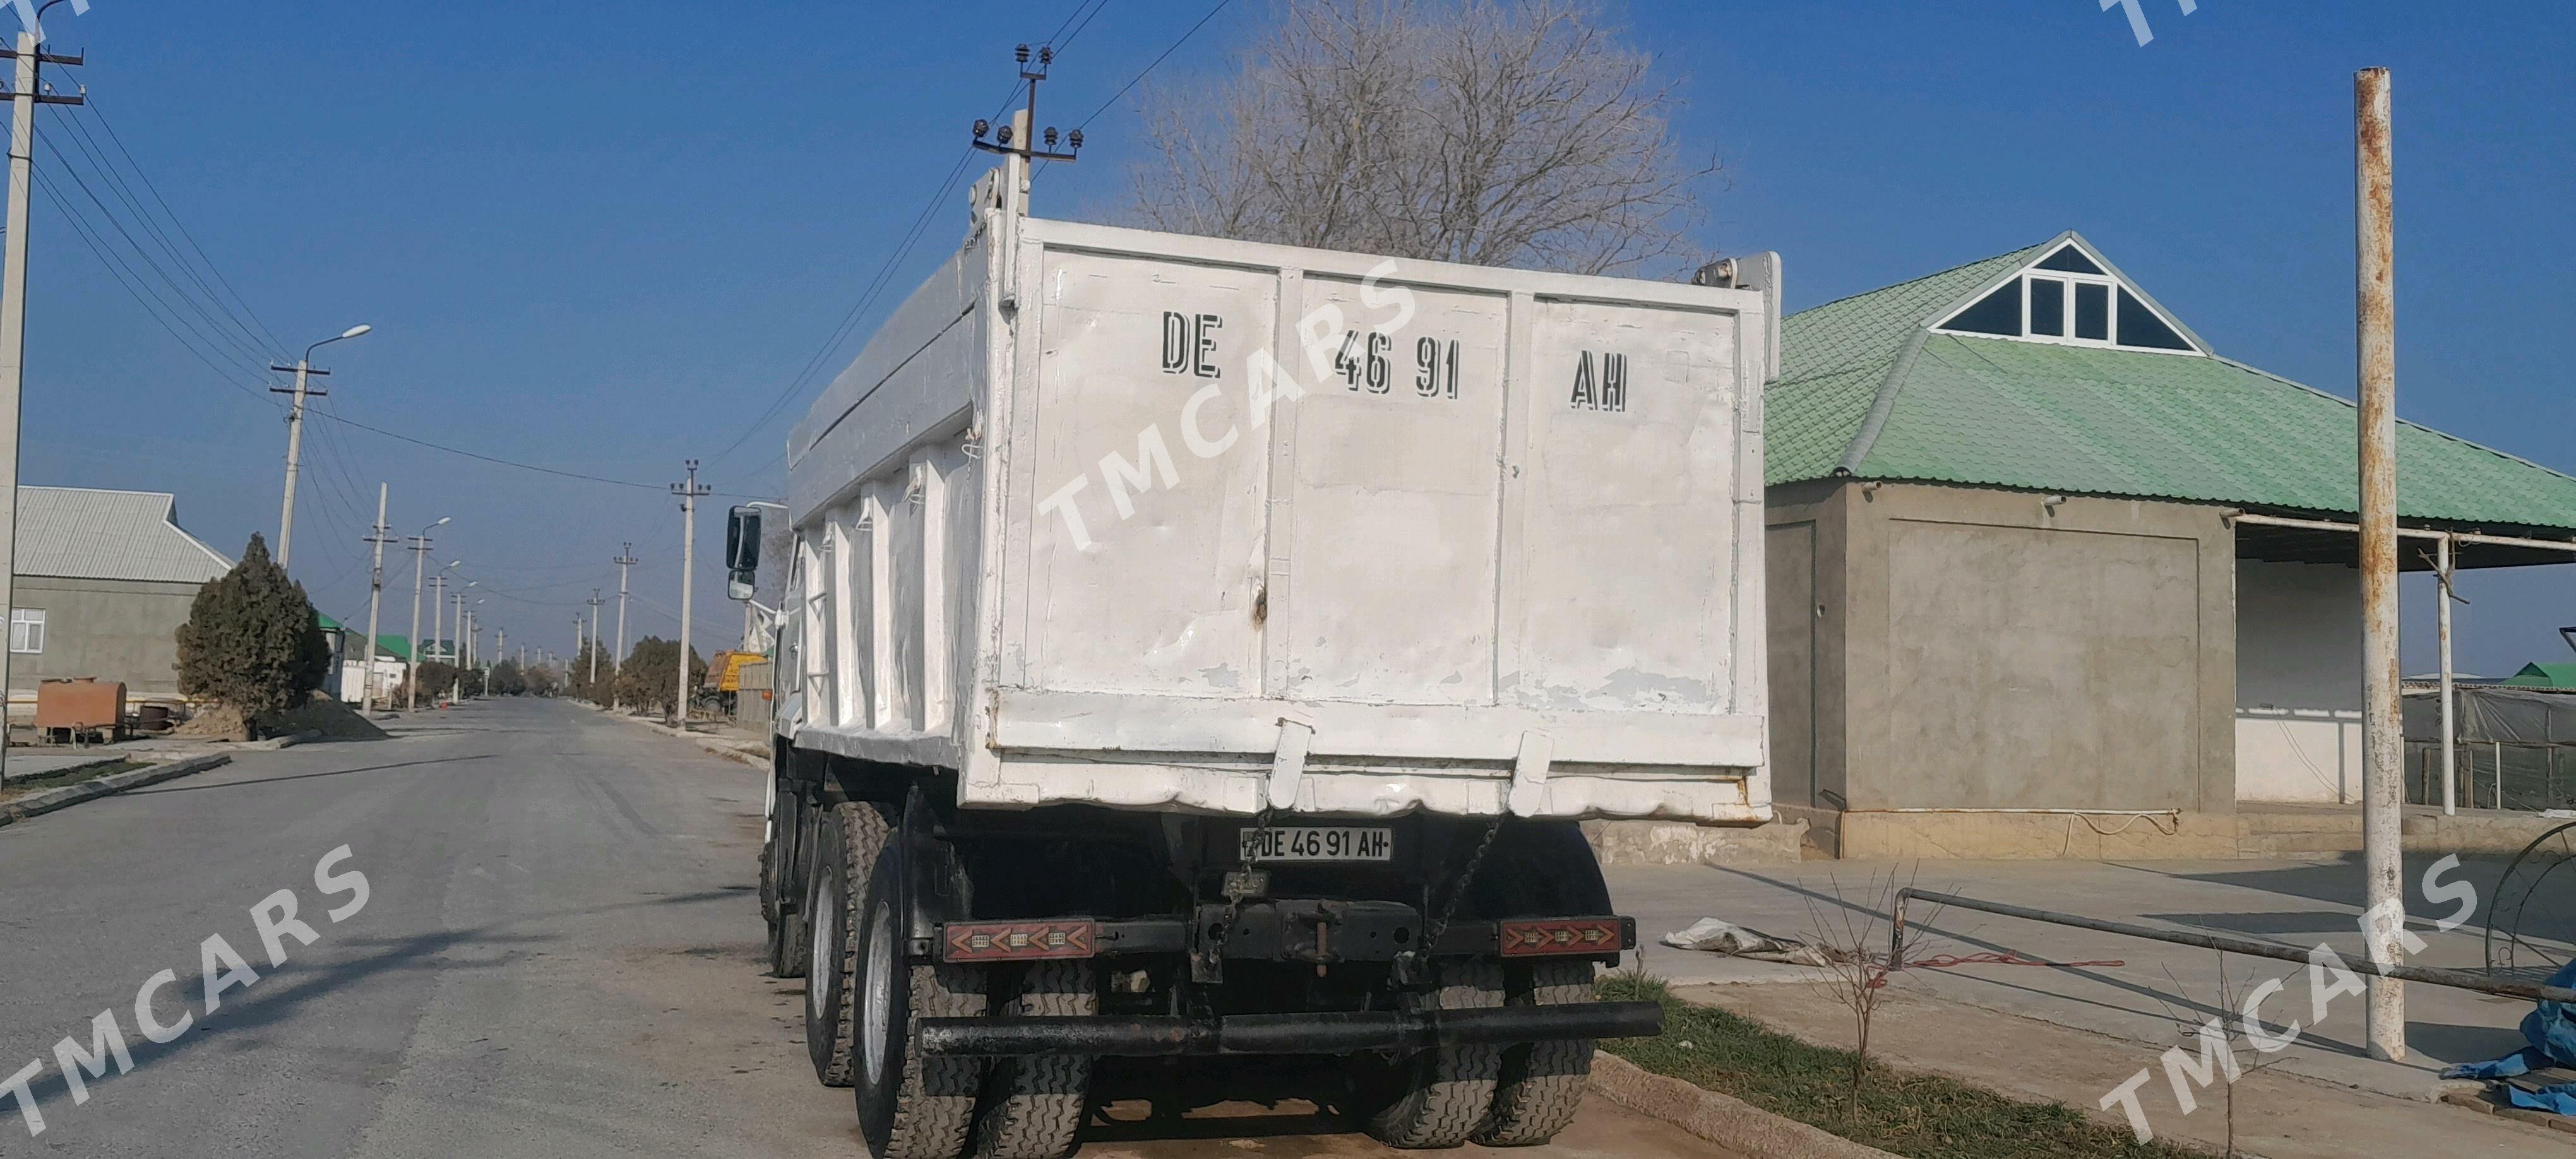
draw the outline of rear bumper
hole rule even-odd
[[[926,1019],[921,1022],[920,1050],[929,1055],[976,1056],[1080,1055],[1130,1057],[1221,1055],[1341,1054],[1368,1051],[1412,1051],[1444,1046],[1653,1036],[1662,1030],[1662,1007],[1650,1002],[1613,1002],[1405,1013],[1378,1012],[1236,1015],[1201,1018],[1165,1017],[1007,1017]]]

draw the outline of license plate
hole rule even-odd
[[[1274,826],[1266,828],[1247,828],[1240,833],[1240,852],[1242,863],[1341,861],[1390,861],[1393,830],[1381,827]]]

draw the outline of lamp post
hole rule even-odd
[[[371,331],[371,325],[361,324],[349,328],[337,336],[311,344],[294,367],[272,366],[273,371],[291,371],[296,375],[293,389],[271,387],[272,393],[291,393],[293,397],[289,418],[290,435],[286,461],[283,498],[277,560],[281,569],[288,567],[291,555],[291,538],[300,454],[300,440],[305,404],[308,396],[307,379],[310,374],[328,375],[329,371],[313,371],[310,366],[312,352],[320,346],[361,336]]]
[[[418,671],[423,644],[419,632],[419,617],[426,557],[430,546],[429,531],[450,522],[451,517],[441,517],[411,538],[411,549],[415,555],[415,587],[411,613],[410,644],[405,672],[407,689],[406,712],[417,711]]]

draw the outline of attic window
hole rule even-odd
[[[2059,249],[2036,264],[2037,268],[2059,271],[2095,275],[2101,275],[2105,272],[2072,244]]]
[[[2198,354],[2194,344],[2140,295],[2073,244],[2062,247],[1936,326],[1941,331],[2023,339],[2063,345],[2101,346]]]

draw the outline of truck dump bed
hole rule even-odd
[[[966,245],[896,311],[790,437],[790,508],[798,539],[781,633],[778,730],[796,746],[857,759],[956,769],[960,805],[1009,808],[1064,803],[1194,811],[1668,818],[1751,824],[1767,819],[1761,391],[1775,361],[1777,306],[1756,291],[1468,267],[1021,218],[987,207]]]

